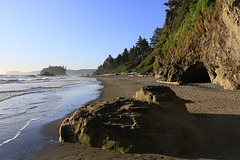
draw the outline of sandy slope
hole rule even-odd
[[[67,143],[61,144],[59,143],[49,148],[33,154],[33,155],[27,159],[37,159],[41,160],[50,159],[75,160],[84,159],[84,160],[93,159],[166,159],[231,159],[235,160],[240,159],[240,91],[226,91],[217,85],[209,84],[189,84],[191,85],[176,86],[168,85],[171,89],[175,91],[178,96],[184,100],[189,111],[191,113],[196,117],[196,123],[206,137],[208,144],[206,148],[187,157],[174,157],[156,154],[127,154],[127,155],[112,151],[105,151],[98,148],[91,148],[76,144],[71,144]],[[146,85],[161,85],[152,77],[98,77],[105,87],[102,90],[103,92],[100,98],[95,101],[112,99],[118,97],[131,97],[142,87]],[[60,124],[59,121],[46,126],[43,131],[45,135],[51,134],[49,135],[57,134],[57,124]]]

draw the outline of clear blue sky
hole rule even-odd
[[[114,57],[123,52],[124,48],[131,48],[137,41],[139,35],[148,39],[152,36],[153,32],[156,27],[162,27],[165,20],[165,12],[166,6],[162,5],[168,0],[0,0],[0,74],[10,71],[32,71],[39,70],[50,65],[64,65],[71,69],[97,68],[107,57],[110,54]]]

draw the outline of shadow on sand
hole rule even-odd
[[[181,157],[183,158],[200,159],[198,158],[215,159],[219,159],[224,160],[228,159],[231,160],[235,160],[240,159],[240,115],[235,115],[203,114],[193,114],[193,115],[196,119],[197,126],[199,127],[203,134],[207,139],[207,144],[205,148],[201,150],[196,152],[191,156],[185,157]]]

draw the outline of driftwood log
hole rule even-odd
[[[184,83],[181,81],[173,82],[169,82],[158,80],[157,81],[158,83],[162,83],[176,85],[182,85]]]

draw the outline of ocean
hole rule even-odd
[[[0,76],[0,159],[18,159],[19,157],[23,157],[46,146],[46,144],[58,141],[58,137],[53,137],[45,136],[40,133],[41,128],[46,124],[65,117],[67,114],[71,113],[84,104],[99,97],[100,93],[98,89],[102,88],[99,81],[93,78],[75,77],[69,77],[65,76],[59,77],[37,77],[15,76]]]

